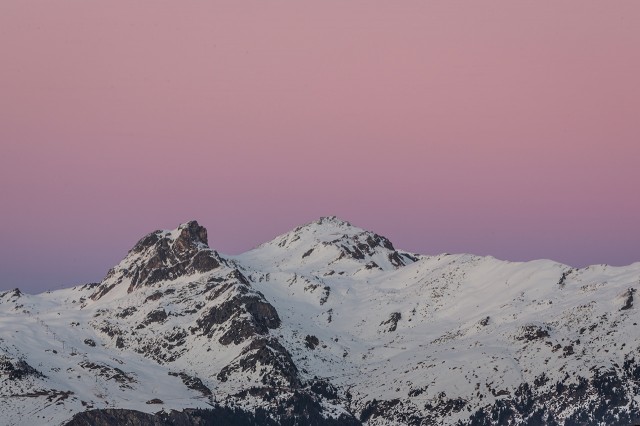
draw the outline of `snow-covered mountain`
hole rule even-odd
[[[211,417],[233,424],[498,425],[627,425],[640,421],[640,316],[634,302],[640,283],[640,262],[623,268],[598,265],[577,269],[547,260],[519,263],[464,254],[427,256],[398,251],[388,239],[330,216],[307,224],[243,254],[229,257],[208,247],[207,231],[193,220],[170,231],[156,231],[142,238],[101,282],[31,296],[16,290],[0,293],[0,425],[107,424],[137,420],[138,424],[205,424]]]

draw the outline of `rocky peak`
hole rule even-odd
[[[197,248],[200,246],[208,247],[208,237],[206,228],[199,225],[197,221],[193,220],[182,224],[176,229],[172,231],[157,230],[140,239],[129,252],[129,254],[135,254],[145,252],[163,239],[172,242],[178,252],[185,252],[192,248]]]
[[[215,250],[209,249],[207,230],[193,220],[179,226],[175,229],[170,231],[158,230],[147,235],[138,241],[120,264],[111,269],[92,298],[98,299],[121,283],[128,283],[128,293],[139,287],[154,284],[161,281],[172,281],[184,276],[199,273],[204,273],[217,268],[223,261]]]
[[[208,247],[208,238],[207,231],[204,227],[199,225],[197,221],[193,220],[179,226],[178,229],[180,232],[178,237],[176,240],[176,244],[190,244],[188,243],[202,244]]]

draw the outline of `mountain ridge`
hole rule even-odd
[[[511,262],[467,254],[426,256],[397,250],[387,238],[334,217],[327,217],[296,228],[242,254],[224,255],[209,247],[206,228],[191,220],[173,230],[155,231],[141,238],[100,283],[28,296],[17,290],[0,293],[0,397],[12,411],[0,415],[0,422],[11,424],[64,424],[75,412],[115,408],[153,413],[158,411],[234,407],[247,411],[264,410],[265,415],[277,422],[393,424],[623,424],[639,417],[638,315],[633,303],[640,283],[640,262],[626,267],[593,266],[577,269],[553,261]]]

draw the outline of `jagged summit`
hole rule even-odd
[[[162,237],[175,241],[179,247],[196,246],[203,246],[208,247],[208,237],[206,228],[199,225],[197,221],[193,220],[180,224],[175,230],[157,230],[147,235],[139,240],[129,252],[141,252],[151,244],[152,244]]]
[[[157,230],[140,239],[119,264],[110,270],[91,298],[97,300],[117,286],[126,285],[129,293],[139,287],[154,284],[161,281],[171,281],[183,276],[207,272],[219,267],[223,261],[217,252],[209,248],[207,230],[194,220],[182,224],[173,230]]]

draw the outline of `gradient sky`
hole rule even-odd
[[[143,234],[195,218],[208,228],[210,245],[224,253],[238,253],[321,216],[333,214],[389,237],[398,248],[424,253],[468,252],[512,260],[551,258],[577,267],[593,263],[626,264],[640,260],[640,1],[415,1],[391,2],[351,1],[169,1],[1,0],[0,9],[0,290],[18,287],[31,293],[100,279]]]

